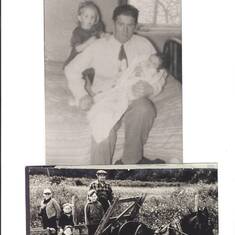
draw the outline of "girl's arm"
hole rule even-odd
[[[92,36],[92,37],[88,39],[88,40],[83,43],[82,43],[75,45],[75,48],[78,53],[83,51],[90,45],[95,41],[96,41],[96,37],[94,36]]]

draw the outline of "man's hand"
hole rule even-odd
[[[134,95],[137,99],[139,98],[146,97],[150,96],[153,92],[154,89],[153,88],[150,84],[145,81],[138,81],[137,83],[133,85],[132,90]]]
[[[94,102],[92,97],[88,95],[83,96],[80,100],[79,104],[79,108],[84,111],[88,111],[92,106]]]

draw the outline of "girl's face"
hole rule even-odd
[[[93,202],[97,201],[97,197],[96,193],[93,193],[92,196],[89,197],[91,202]]]
[[[80,23],[82,28],[84,29],[88,29],[88,30],[92,28],[92,27],[96,22],[97,18],[97,14],[95,10],[91,8],[88,7],[83,9],[80,15],[78,15],[78,19]]]
[[[67,206],[66,205],[63,209],[64,213],[66,214],[70,214],[72,210],[71,211],[71,207]]]
[[[49,200],[47,199],[51,198],[51,196],[52,196],[50,192],[47,192],[43,193],[43,196],[45,200]]]

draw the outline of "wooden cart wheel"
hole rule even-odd
[[[140,224],[140,222],[132,221],[131,221],[124,223],[120,228],[118,234],[119,235],[134,235],[137,228]]]

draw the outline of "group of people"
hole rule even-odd
[[[92,1],[83,1],[79,7],[77,16],[78,20],[78,26],[74,29],[71,40],[71,52],[65,63],[64,68],[65,75],[73,98],[69,101],[69,105],[77,106],[80,109],[88,113],[88,120],[92,130],[91,153],[91,164],[112,164],[117,136],[117,132],[123,121],[125,130],[125,141],[122,158],[114,164],[133,164],[154,163],[144,157],[143,147],[146,142],[156,116],[156,108],[151,99],[151,97],[158,95],[165,83],[166,75],[160,68],[160,58],[151,42],[146,38],[135,33],[138,22],[139,11],[133,5],[120,5],[113,10],[113,34],[105,33],[104,26],[102,22],[99,7]],[[122,93],[122,99],[119,97]]]
[[[88,230],[88,235],[94,235],[96,231],[101,220],[111,204],[113,200],[113,192],[111,186],[106,181],[107,172],[103,170],[98,170],[96,174],[97,180],[91,183],[87,195],[87,201],[84,207],[84,220]],[[73,234],[73,228],[75,224],[74,220],[73,211],[73,205],[69,203],[63,203],[62,210],[56,199],[52,197],[52,193],[51,189],[47,188],[43,192],[43,199],[40,206],[39,215],[42,219],[43,228],[48,230],[50,234],[57,234],[58,230],[60,235],[69,235]]]

